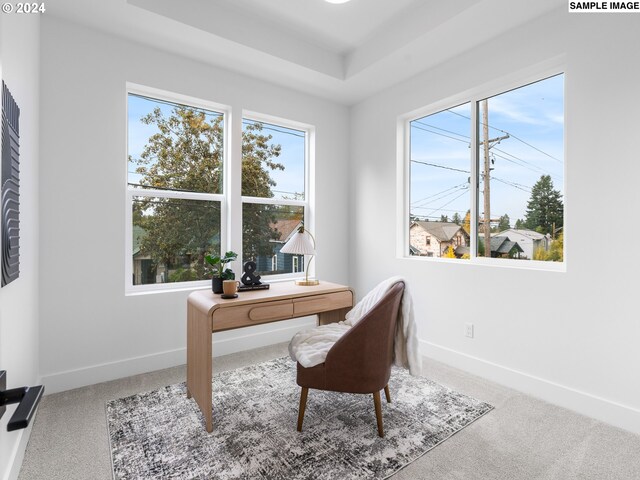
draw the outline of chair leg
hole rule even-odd
[[[391,399],[390,394],[389,387],[387,384],[384,388],[386,399],[387,403],[391,403]]]
[[[382,417],[381,404],[380,391],[373,392],[375,410],[377,422],[378,433],[379,437],[384,438],[383,424]]]
[[[301,391],[299,411],[297,427],[297,431],[300,432],[302,431],[302,427],[305,411],[308,393],[308,387],[302,387],[302,391]]]

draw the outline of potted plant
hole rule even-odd
[[[232,251],[228,251],[222,256],[213,256],[209,254],[205,256],[205,260],[213,268],[212,279],[212,289],[214,293],[222,293],[223,291],[222,284],[223,280],[234,280],[235,276],[234,272],[228,268],[225,269],[225,265],[233,261],[237,258],[238,254]]]

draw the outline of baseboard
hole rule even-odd
[[[531,375],[426,341],[420,340],[420,346],[422,354],[433,359],[479,376],[505,386],[568,409],[626,430],[636,434],[640,434],[640,410],[600,397]]]
[[[30,437],[33,424],[32,421],[27,428],[8,433],[2,433],[5,435],[14,435],[18,437],[15,442],[13,451],[11,452],[7,466],[3,474],[3,480],[17,480],[19,475],[27,445]],[[6,414],[13,413],[12,411]],[[3,430],[5,426],[3,423]]]
[[[46,375],[42,377],[46,395],[129,376],[186,364],[186,347],[173,350],[167,351],[106,363]],[[315,324],[313,318],[305,317],[304,318],[264,325],[215,334],[213,342],[213,353],[214,357],[289,341],[298,330]]]

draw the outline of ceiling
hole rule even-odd
[[[107,0],[57,0],[46,10],[49,14],[191,58],[346,104],[352,104],[494,37],[557,8],[566,7],[566,0],[458,0],[445,2],[432,0],[353,0],[344,4],[331,4],[321,0]]]

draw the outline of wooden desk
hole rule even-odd
[[[224,299],[210,290],[195,291],[189,295],[187,305],[187,398],[194,397],[204,415],[207,433],[213,431],[212,416],[212,333],[311,315],[318,314],[319,325],[344,320],[344,315],[353,307],[354,297],[352,290],[346,286],[321,281],[318,286],[297,286],[292,282],[272,283],[270,289],[241,292],[236,299]]]

